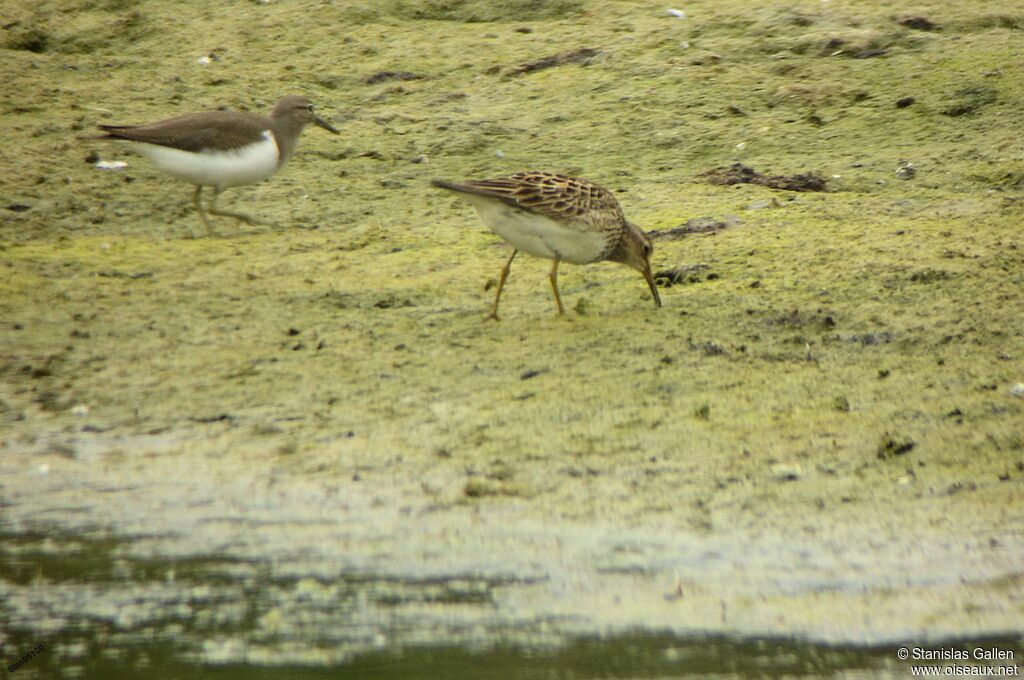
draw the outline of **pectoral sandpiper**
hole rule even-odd
[[[561,262],[584,264],[607,260],[623,263],[640,271],[648,284],[656,306],[662,305],[650,268],[651,241],[640,228],[626,220],[620,205],[611,192],[586,180],[545,172],[523,172],[492,180],[469,180],[459,183],[435,179],[432,184],[458,193],[475,207],[486,225],[515,248],[501,272],[494,301],[489,318],[498,319],[498,305],[513,260],[519,251],[554,261],[549,276],[559,314],[565,314],[558,286],[558,267]]]

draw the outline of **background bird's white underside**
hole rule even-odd
[[[572,228],[552,219],[510,206],[495,200],[472,195],[464,195],[476,208],[483,222],[504,240],[520,251],[542,258],[553,259],[558,255],[562,261],[577,264],[584,264],[597,260],[606,249],[606,239],[601,232]]]
[[[262,141],[234,151],[207,151],[195,153],[148,143],[131,142],[131,147],[151,160],[158,169],[180,180],[197,185],[225,188],[256,183],[269,178],[277,169],[279,150],[270,132],[266,130]]]

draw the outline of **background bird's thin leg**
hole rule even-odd
[[[510,271],[512,262],[518,251],[514,249],[502,270],[500,275],[495,298],[491,312],[487,318],[493,319],[497,321],[499,318],[497,314],[498,306],[503,288]]]
[[[208,235],[211,235],[213,232],[201,204],[201,197],[202,185],[197,185],[193,197],[193,203],[195,208],[199,215]],[[195,230],[190,227],[190,232],[193,239],[196,238]]]
[[[557,305],[559,314],[564,316],[564,310],[559,291],[558,284],[558,268],[560,261],[560,257],[556,254],[549,277]]]
[[[220,210],[216,208],[216,202],[220,192],[219,187],[214,187],[214,194],[209,207],[209,213],[214,215],[232,217],[251,225],[257,225],[261,224],[258,220],[246,214],[229,211]]]

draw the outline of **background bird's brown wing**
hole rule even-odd
[[[468,180],[459,184],[435,179],[434,185],[454,191],[494,198],[513,206],[557,220],[571,220],[593,210],[608,211],[622,219],[621,207],[613,195],[604,188],[585,180],[552,173],[538,172],[525,172],[489,180]]]
[[[115,139],[147,143],[193,152],[235,150],[261,140],[264,132],[272,127],[270,121],[259,116],[238,112],[211,111],[191,114],[148,124],[134,126],[98,125],[107,135],[104,139]]]

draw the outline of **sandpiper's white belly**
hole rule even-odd
[[[563,261],[578,264],[590,263],[600,258],[606,249],[606,238],[603,232],[581,225],[576,229],[549,218],[522,210],[488,198],[465,194],[462,196],[470,201],[476,208],[482,219],[495,233],[518,250],[542,258],[553,259],[557,256]]]
[[[225,188],[257,183],[271,177],[277,169],[279,150],[269,130],[263,133],[263,140],[239,149],[230,151],[205,151],[196,153],[148,143],[130,142],[132,148],[150,159],[158,169],[180,180],[197,185]]]

